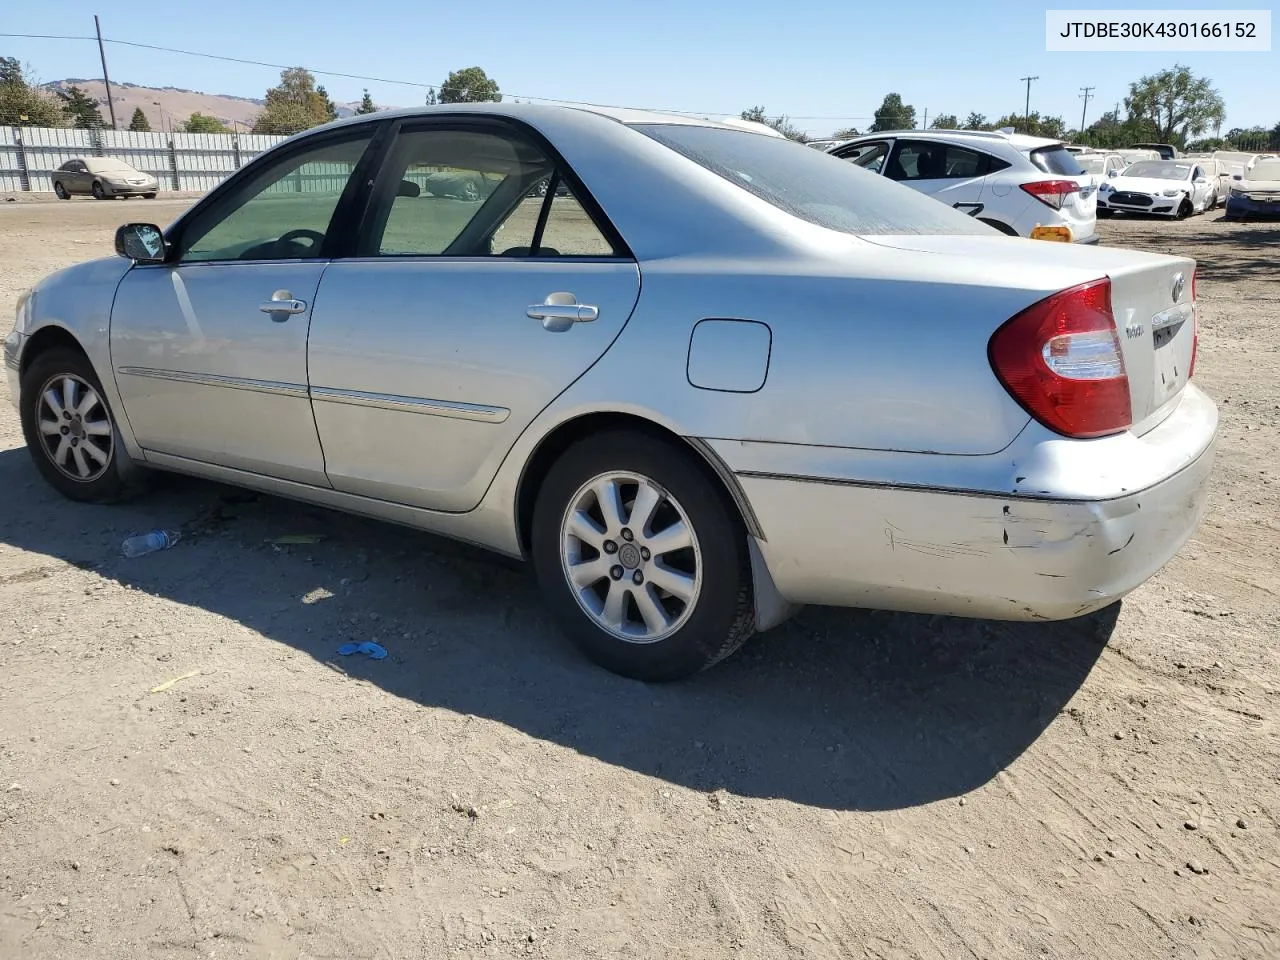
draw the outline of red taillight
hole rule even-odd
[[[1061,209],[1069,195],[1080,191],[1081,187],[1076,181],[1063,179],[1054,179],[1021,184],[1022,189],[1042,202],[1055,209]]]
[[[1193,270],[1191,295],[1192,307],[1193,338],[1191,356],[1188,369],[1188,379],[1191,379],[1194,375],[1198,351],[1198,315],[1197,292],[1197,272]]]
[[[989,341],[988,354],[993,371],[1013,397],[1038,421],[1058,433],[1075,438],[1092,438],[1120,432],[1131,426],[1132,414],[1129,385],[1111,303],[1111,280],[1104,278],[1059,292],[1033,305],[1003,324]]]

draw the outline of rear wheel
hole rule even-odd
[[[101,183],[95,181],[92,186],[92,194],[95,199],[102,200],[106,198],[106,195]]]
[[[1098,208],[1096,214],[1098,219],[1108,219],[1113,216],[1114,210]]]
[[[683,450],[638,431],[609,431],[573,445],[551,468],[539,491],[533,518],[532,553],[537,576],[553,611],[575,643],[594,662],[618,674],[644,681],[675,680],[711,666],[735,652],[754,631],[754,608],[745,530],[720,491]]]
[[[54,348],[37,356],[21,379],[20,411],[25,441],[38,470],[51,485],[69,499],[86,502],[110,502],[118,499],[126,493],[127,457],[100,382],[86,356],[68,348]]]
[[[62,183],[60,181],[54,183],[54,192],[58,199],[62,200],[66,200],[70,199],[70,195],[66,190]]]

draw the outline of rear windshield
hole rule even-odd
[[[744,131],[692,125],[645,123],[634,128],[699,165],[795,217],[826,228],[854,235],[924,234],[933,235],[992,235],[997,231],[946,204],[821,151],[787,140]]]
[[[1081,166],[1078,158],[1063,146],[1059,145],[1032,150],[1029,156],[1032,163],[1041,170],[1048,173],[1066,176],[1079,176],[1086,172]]]

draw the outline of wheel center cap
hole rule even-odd
[[[619,548],[618,557],[619,561],[626,569],[635,569],[641,562],[641,557],[639,549],[632,543],[625,543]]]
[[[76,439],[83,439],[86,434],[82,423],[78,420],[73,420],[70,425],[71,436]]]

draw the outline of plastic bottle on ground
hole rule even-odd
[[[180,533],[163,530],[155,530],[146,534],[129,537],[122,543],[122,553],[127,558],[134,558],[170,548],[180,539]]]

